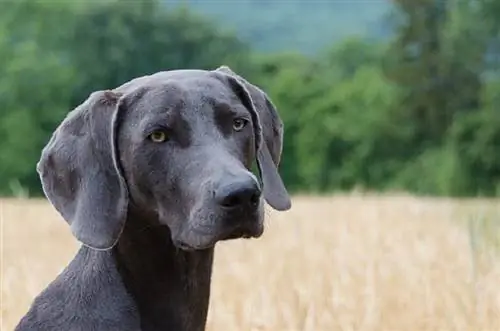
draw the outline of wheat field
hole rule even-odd
[[[281,213],[268,210],[265,234],[260,239],[226,242],[217,246],[207,330],[263,330],[284,331],[307,330],[329,331],[342,330],[500,330],[500,259],[498,242],[500,225],[500,200],[472,200],[427,199],[401,195],[387,196],[354,194],[328,197],[294,197],[292,210]],[[42,200],[0,200],[1,231],[1,330],[10,331],[27,310],[31,301],[66,265],[79,247],[66,225],[50,205]]]

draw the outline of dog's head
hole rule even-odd
[[[273,104],[264,92],[233,72],[226,66],[213,71],[195,70],[179,70],[159,73],[136,79],[112,91],[93,92],[86,101],[69,113],[54,133],[44,150],[37,166],[45,193],[49,200],[71,226],[72,233],[84,244],[95,249],[110,249],[119,240],[130,207],[147,217],[169,227],[173,243],[181,248],[191,250],[212,247],[220,240],[242,237],[259,237],[263,231],[263,199],[276,210],[287,210],[292,205],[277,170],[282,150],[283,124]],[[251,170],[255,160],[260,176],[255,176]]]

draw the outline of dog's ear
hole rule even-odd
[[[44,192],[50,202],[68,223],[74,236],[83,244],[97,250],[108,250],[116,244],[123,228],[127,213],[128,199],[127,187],[120,167],[117,144],[117,131],[120,120],[120,109],[125,107],[120,94],[110,91],[99,91],[91,94],[87,100],[70,112],[57,128],[49,141],[42,151],[37,167]]]
[[[283,132],[284,128],[283,123],[275,107],[266,93],[256,86],[250,83],[235,73],[228,66],[222,66],[213,71],[226,77],[227,82],[240,99],[251,113],[254,127],[257,156],[257,164],[262,182],[263,186],[264,197],[270,206],[277,210],[283,211],[291,208],[291,200],[284,184],[279,174],[278,169],[281,157],[283,142]]]

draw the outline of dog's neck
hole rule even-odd
[[[124,230],[117,245],[114,249],[114,255],[121,275],[126,288],[137,304],[141,318],[142,330],[173,330],[200,331],[205,329],[207,315],[209,303],[211,275],[214,249],[207,249],[202,251],[188,252],[176,248],[171,241],[169,229],[165,226],[149,226],[136,217],[129,217]]]

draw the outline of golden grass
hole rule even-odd
[[[292,211],[284,213],[268,212],[266,231],[262,239],[222,243],[217,249],[207,330],[268,330],[279,331],[312,330],[500,330],[500,261],[494,253],[492,240],[486,245],[480,232],[485,220],[500,222],[500,201],[457,201],[446,199],[421,199],[405,196],[357,196],[353,195],[321,198],[295,197]],[[3,200],[1,213],[3,225],[2,308],[1,330],[10,331],[26,311],[31,301],[62,269],[72,257],[78,246],[65,224],[51,206],[44,201]],[[500,238],[497,227],[490,221],[486,234],[491,238]],[[476,226],[468,227],[470,219]]]

